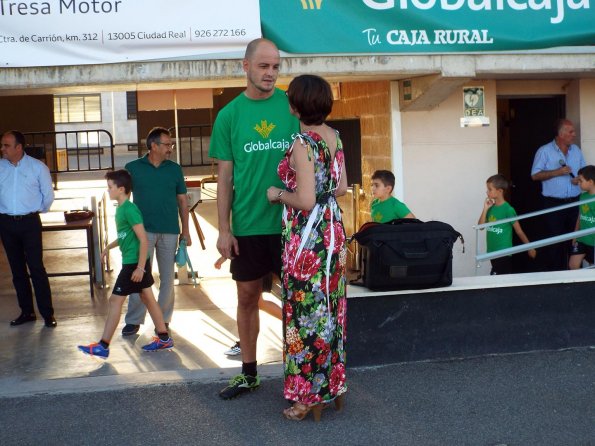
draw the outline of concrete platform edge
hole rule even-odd
[[[97,392],[151,386],[160,386],[192,382],[213,383],[219,382],[224,383],[240,372],[241,368],[187,370],[146,372],[135,374],[100,376],[93,376],[74,378],[66,378],[39,380],[21,380],[13,378],[0,379],[0,398],[11,398],[50,394],[64,394]],[[283,374],[282,364],[259,366],[259,374],[262,379],[280,378]]]

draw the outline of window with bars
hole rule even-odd
[[[54,115],[55,123],[73,123],[96,122],[101,122],[101,94],[91,94],[89,95],[76,95],[54,96]]]

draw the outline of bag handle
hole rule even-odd
[[[178,267],[183,267],[187,265],[190,269],[194,288],[197,286],[196,273],[193,268],[187,250],[187,244],[186,239],[182,238],[179,243],[178,249],[175,255],[175,261]]]
[[[397,218],[399,219],[394,219],[384,224],[395,225],[399,225],[416,224],[420,224],[424,223],[424,222],[416,218]]]

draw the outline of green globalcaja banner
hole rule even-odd
[[[567,46],[595,45],[595,16],[589,0],[259,0],[263,35],[276,43],[281,50],[291,53],[436,53],[502,51],[540,49]]]

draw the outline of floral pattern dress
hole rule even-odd
[[[347,390],[345,377],[346,305],[346,278],[345,274],[346,256],[345,233],[341,217],[341,211],[336,201],[335,192],[340,180],[344,158],[341,141],[337,132],[337,147],[333,160],[326,142],[316,132],[306,132],[297,135],[294,140],[299,138],[308,148],[308,157],[314,159],[316,204],[311,211],[296,210],[286,205],[283,214],[283,260],[282,281],[283,285],[284,371],[284,398],[307,405],[329,402]],[[293,191],[296,187],[296,173],[289,164],[294,143],[278,166],[278,174],[288,190]],[[299,143],[296,150],[303,150]]]

